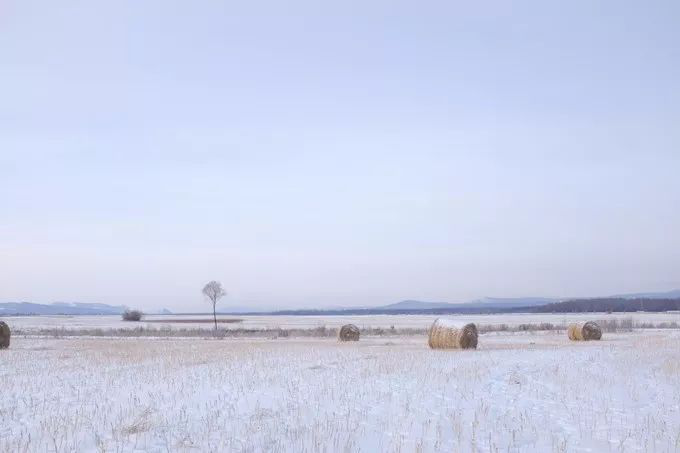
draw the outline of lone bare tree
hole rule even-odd
[[[214,320],[215,326],[215,330],[217,330],[216,307],[217,302],[224,296],[226,295],[226,291],[222,287],[221,283],[217,281],[211,281],[205,285],[202,292],[207,299],[212,303],[213,307]]]

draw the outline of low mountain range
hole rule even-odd
[[[669,300],[680,299],[680,290],[673,290],[666,292],[657,292],[639,293],[621,294],[604,297],[576,298],[572,297],[556,298],[532,297],[508,298],[499,298],[487,297],[462,303],[430,302],[411,300],[407,300],[383,306],[373,307],[375,309],[391,311],[414,310],[426,310],[459,309],[463,308],[470,309],[504,309],[534,307],[556,304],[569,301],[579,301],[613,299],[637,300],[641,299],[656,300]]]
[[[44,304],[28,302],[11,302],[7,303],[0,303],[0,315],[64,315],[113,315],[120,314],[127,308],[123,306],[113,306],[105,304],[93,303],[76,303],[58,302],[50,304]]]
[[[241,309],[227,306],[220,310],[220,314],[265,315],[351,315],[374,314],[412,314],[483,313],[516,312],[520,311],[533,312],[594,311],[633,311],[640,309],[652,311],[675,310],[676,302],[680,300],[680,289],[666,292],[656,292],[623,294],[602,298],[550,298],[538,297],[498,298],[488,297],[461,303],[435,302],[408,300],[386,305],[358,308],[306,309],[269,311]],[[119,315],[129,307],[122,305],[116,306],[98,303],[59,302],[48,304],[27,302],[0,303],[0,316],[25,315]],[[168,309],[147,313],[150,314],[173,314]],[[644,301],[657,301],[646,305]]]
[[[680,298],[680,289],[676,290],[673,290],[666,292],[635,293],[609,296],[612,298],[631,299],[676,299]]]
[[[542,298],[538,297],[512,298],[496,298],[486,297],[488,298],[477,299],[469,302],[461,303],[431,302],[426,302],[414,300],[407,300],[392,304],[372,308],[387,310],[412,310],[435,309],[460,308],[462,307],[473,308],[505,308],[522,307],[542,305],[559,302],[565,299]]]
[[[128,307],[121,305],[115,306],[106,304],[98,303],[62,302],[57,302],[49,304],[44,304],[28,302],[10,302],[6,303],[0,303],[0,316],[25,315],[121,315]],[[170,310],[164,309],[157,314],[171,314]]]

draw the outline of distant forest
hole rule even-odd
[[[580,299],[548,304],[539,306],[518,308],[509,310],[515,312],[548,313],[591,312],[633,312],[642,311],[651,312],[680,311],[680,299],[648,299],[638,298],[634,299],[614,298],[597,298],[595,299]]]

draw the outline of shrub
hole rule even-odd
[[[122,319],[125,321],[141,321],[143,314],[141,311],[137,310],[126,310],[122,315]]]

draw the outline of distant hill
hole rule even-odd
[[[403,313],[420,311],[434,313],[462,313],[479,312],[477,313],[532,311],[540,312],[583,311],[608,311],[610,305],[614,311],[634,311],[643,310],[656,311],[675,310],[675,302],[680,299],[680,289],[666,292],[657,292],[624,294],[601,298],[555,298],[533,297],[507,298],[493,298],[489,297],[478,299],[463,303],[428,302],[413,300],[407,300],[392,304],[366,309],[371,311]],[[661,301],[658,303],[651,302],[645,305],[644,301]],[[593,309],[600,306],[600,310]],[[660,307],[671,307],[664,309]]]
[[[60,302],[49,304],[43,304],[27,302],[11,302],[7,303],[0,303],[0,316],[21,315],[119,315],[128,307],[122,306],[115,306],[97,303],[70,303]]]
[[[405,300],[403,301],[379,307],[375,307],[375,309],[392,310],[415,310],[432,309],[449,308],[453,307],[458,304],[447,303],[445,302],[427,302],[412,300]]]
[[[623,294],[610,296],[611,298],[634,299],[680,299],[680,289],[663,292],[657,292],[639,293]]]
[[[433,315],[472,314],[550,312],[635,311],[657,311],[680,310],[680,297],[673,298],[661,296],[680,295],[680,290],[663,293],[645,293],[659,298],[640,298],[633,294],[616,297],[582,299],[531,297],[509,298],[492,298],[488,297],[463,303],[432,302],[413,300],[406,300],[382,306],[355,308],[309,309],[282,310],[265,312],[246,311],[228,314],[253,315],[265,315],[320,316],[385,315],[408,314]]]
[[[373,307],[372,310],[398,311],[409,310],[447,310],[472,309],[476,308],[483,309],[524,307],[542,305],[552,303],[560,302],[560,299],[535,297],[513,298],[488,298],[477,299],[469,302],[461,303],[429,302],[413,300],[407,300],[383,306]]]
[[[468,306],[474,306],[490,308],[490,307],[499,308],[505,308],[522,307],[544,305],[544,304],[560,302],[565,299],[537,297],[502,298],[495,298],[487,297],[480,299],[474,300],[465,304]]]

